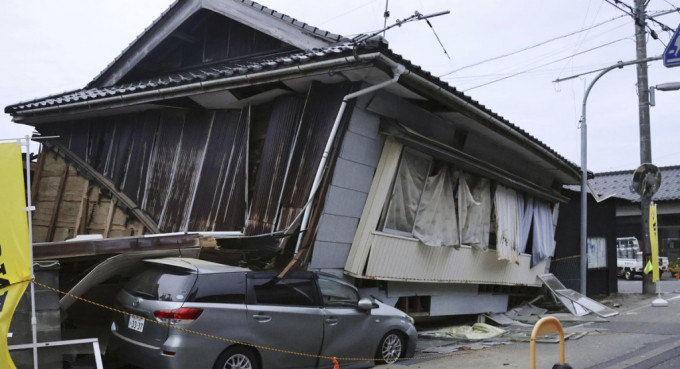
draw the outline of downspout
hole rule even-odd
[[[311,211],[311,203],[317,191],[324,173],[327,160],[334,140],[348,102],[350,100],[375,91],[396,83],[397,83],[400,77],[405,71],[404,66],[387,59],[386,60],[392,69],[393,75],[392,79],[346,95],[343,99],[330,133],[320,162],[317,169],[316,174],[310,192],[300,227],[300,232],[294,253],[298,253],[303,236],[307,228]]]

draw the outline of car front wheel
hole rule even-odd
[[[405,342],[402,335],[397,332],[388,332],[381,340],[376,354],[377,358],[376,363],[381,364],[385,363],[390,364],[397,362],[403,355],[405,348]]]
[[[632,280],[634,277],[634,272],[628,269],[624,271],[624,278],[627,280]]]
[[[218,358],[212,369],[261,369],[256,358],[252,351],[243,347],[233,347],[223,352]]]

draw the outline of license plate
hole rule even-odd
[[[144,325],[144,320],[140,318],[132,316],[130,316],[128,327],[129,328],[136,331],[141,332],[143,331]]]

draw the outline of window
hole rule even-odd
[[[354,308],[358,307],[359,296],[356,290],[353,288],[344,284],[328,279],[320,278],[318,281],[324,303],[324,306],[331,307],[347,307]]]
[[[422,194],[432,161],[430,157],[413,150],[406,148],[402,151],[402,156],[396,177],[391,197],[389,203],[384,225],[384,230],[393,233],[411,236],[415,225],[415,221]]]
[[[196,279],[196,275],[185,271],[166,268],[151,267],[130,279],[124,288],[130,295],[161,301],[185,301]]]
[[[278,305],[301,306],[313,306],[317,305],[315,297],[316,296],[315,287],[312,280],[306,279],[286,279],[273,283],[269,283],[273,280],[269,278],[264,278],[260,279],[252,279],[250,280],[254,287],[256,302],[258,304]]]
[[[457,247],[460,243],[457,218],[455,191],[459,172],[445,162],[434,161],[431,157],[406,147],[402,153],[399,166],[395,177],[391,195],[384,217],[383,232],[416,238],[426,245],[431,246],[452,246]]]
[[[196,289],[192,294],[192,301],[197,302],[223,303],[240,304],[245,302],[245,272],[233,272],[231,273],[205,274],[199,275]]]

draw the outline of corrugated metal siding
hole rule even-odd
[[[146,190],[141,207],[156,220],[160,220],[160,217],[169,194],[173,172],[178,155],[183,129],[185,119],[185,115],[183,111],[177,111],[167,110],[162,112],[160,124],[158,128],[149,166],[149,170]],[[164,232],[169,230],[161,228]]]
[[[230,157],[226,172],[226,179],[225,183],[222,187],[221,198],[215,222],[214,230],[242,230],[245,224],[247,204],[246,194],[247,192],[247,180],[249,131],[251,112],[250,105],[241,111],[233,142],[230,148]]]
[[[380,233],[372,233],[369,240],[370,248],[366,272],[362,277],[380,279],[410,281],[487,284],[540,286],[541,282],[537,279],[538,275],[545,273],[545,261],[530,269],[531,255],[521,254],[519,265],[496,259],[496,250],[482,251],[463,246],[458,250],[451,247],[431,247],[420,244],[417,240]]]
[[[350,90],[351,84],[342,84],[326,85],[316,82],[310,87],[301,120],[299,131],[292,158],[289,174],[284,189],[281,213],[278,229],[284,229],[290,225],[307,201],[318,165],[343,98]]]
[[[266,135],[256,175],[252,201],[246,234],[256,234],[273,232],[275,224],[283,186],[289,163],[290,155],[302,109],[303,102],[299,97],[287,96],[277,99],[273,104]]]
[[[114,186],[129,197],[157,223],[163,232],[190,230],[203,231],[223,230],[230,231],[242,231],[245,224],[249,121],[249,107],[242,111],[192,111],[172,109],[89,119],[40,127],[43,134],[56,135],[73,153],[82,158],[98,172],[110,179]]]
[[[189,229],[210,231],[219,230],[242,230],[245,220],[245,182],[246,160],[248,144],[249,107],[242,111],[234,110],[222,110],[214,112],[212,127],[205,155],[189,221]]]
[[[146,188],[146,178],[154,141],[160,118],[159,111],[149,111],[134,117],[136,123],[134,127],[130,127],[131,131],[135,133],[131,136],[128,161],[121,186],[121,190],[134,201],[140,205]]]
[[[186,116],[176,161],[171,173],[169,193],[159,221],[159,227],[164,230],[182,230],[186,219],[189,214],[196,183],[203,159],[206,141],[210,133],[212,113],[197,111],[189,111]]]

